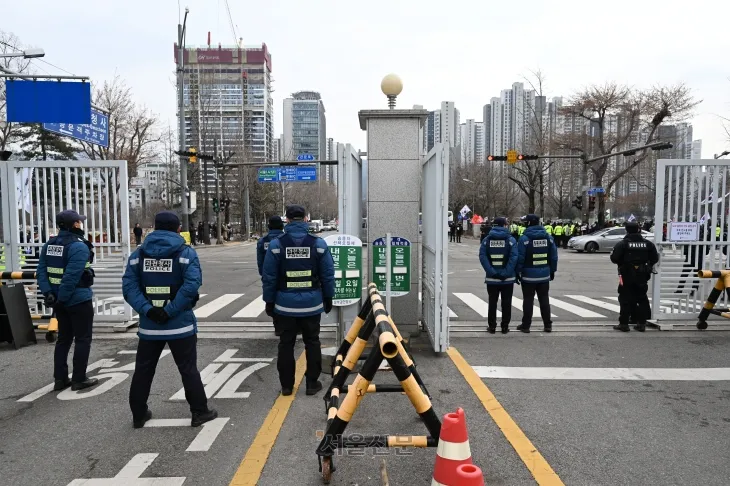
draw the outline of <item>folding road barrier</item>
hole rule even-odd
[[[27,298],[25,294],[24,285],[15,285],[3,285],[7,290],[3,290],[3,306],[0,310],[0,316],[6,315],[13,316],[12,320],[9,316],[7,326],[8,324],[11,333],[18,333],[20,337],[28,334],[28,327],[25,321],[25,313],[20,306],[21,301],[28,309]],[[36,271],[17,271],[15,272],[0,272],[0,279],[2,282],[16,280],[36,280]],[[58,330],[58,323],[54,313],[47,324],[41,324],[36,326],[30,325],[41,330],[46,330],[45,338],[49,342],[54,342],[56,338]],[[41,315],[29,315],[31,320],[40,320],[45,318]],[[13,339],[14,344],[19,348],[17,340]],[[18,287],[17,291],[8,289],[13,287]],[[34,337],[28,341],[37,342]],[[3,321],[0,325],[5,326]]]
[[[325,400],[328,417],[326,431],[317,449],[320,467],[324,483],[328,484],[335,469],[333,459],[336,450],[346,448],[383,447],[437,447],[441,423],[433,408],[428,394],[411,357],[405,350],[402,337],[386,310],[375,285],[371,283],[368,287],[369,297],[353,324],[336,354],[332,383],[325,395]],[[366,393],[390,392],[405,392],[429,432],[429,436],[410,436],[384,435],[349,437],[342,435]],[[361,356],[366,344],[372,335],[374,339],[374,344],[353,384],[347,387],[344,399],[340,403],[340,394],[350,373]],[[372,384],[375,374],[384,359],[388,362],[400,385],[380,385]]]
[[[730,320],[730,308],[715,308],[716,302],[724,290],[730,298],[730,270],[699,270],[696,275],[700,278],[717,278],[716,284],[710,293],[704,306],[699,315],[696,327],[701,330],[707,329],[708,325],[707,320],[710,314],[716,315]]]

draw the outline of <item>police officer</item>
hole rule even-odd
[[[619,278],[618,290],[620,309],[619,324],[613,329],[625,332],[629,332],[629,321],[632,313],[636,315],[637,323],[634,328],[638,331],[644,332],[647,319],[650,315],[650,307],[647,295],[648,287],[648,282],[651,276],[652,268],[658,261],[658,255],[655,245],[643,237],[639,230],[638,222],[626,222],[625,227],[627,233],[623,240],[616,245],[611,255],[611,261],[618,266]]]
[[[554,279],[554,275],[557,270],[558,256],[554,240],[539,223],[539,216],[530,213],[524,219],[528,226],[518,242],[518,259],[516,272],[522,287],[523,299],[523,313],[522,324],[516,329],[529,334],[533,312],[534,296],[537,295],[544,325],[544,332],[552,332],[552,325],[549,300],[549,282]]]
[[[488,326],[487,331],[491,334],[496,333],[496,316],[498,300],[501,296],[502,310],[501,332],[505,334],[509,332],[509,325],[511,318],[511,311],[513,288],[516,276],[515,272],[518,254],[516,241],[508,231],[506,218],[499,217],[494,220],[494,224],[489,234],[481,243],[479,256],[481,264],[486,273],[487,292],[489,296],[488,317]]]
[[[83,221],[87,218],[72,210],[65,210],[56,215],[56,224],[59,229],[59,234],[47,242],[42,248],[37,269],[37,278],[39,287],[45,298],[46,306],[53,307],[58,323],[58,333],[54,356],[54,390],[60,391],[69,386],[74,390],[80,390],[97,384],[98,380],[88,378],[86,373],[92,338],[92,331],[94,312],[91,287],[94,281],[94,273],[91,267],[94,258],[93,245],[84,238]],[[72,377],[68,378],[68,356],[72,342],[75,342]]]
[[[334,279],[334,263],[328,247],[324,240],[308,233],[305,208],[299,205],[291,205],[286,210],[287,223],[284,234],[270,242],[263,265],[263,299],[266,303],[266,313],[272,317],[276,316],[276,321],[281,333],[278,348],[277,366],[283,396],[290,396],[293,391],[295,376],[294,348],[297,334],[301,332],[305,347],[307,367],[306,372],[306,395],[313,395],[322,389],[322,383],[318,379],[321,372],[321,347],[319,338],[321,314],[331,312],[335,288]]]
[[[561,222],[559,221],[554,224],[553,231],[554,239],[555,243],[558,248],[562,246],[564,235],[564,228]]]
[[[152,382],[160,355],[167,343],[180,373],[192,416],[191,426],[197,427],[217,417],[217,412],[207,407],[207,398],[197,365],[197,323],[193,308],[199,297],[198,292],[203,280],[196,250],[187,245],[180,234],[181,226],[178,216],[174,212],[164,211],[155,215],[155,229],[144,240],[141,246],[131,254],[123,278],[123,294],[125,299],[139,314],[138,344],[135,368],[129,394],[129,402],[132,413],[134,428],[141,428],[152,416],[147,404]]]
[[[263,273],[263,267],[264,261],[270,242],[283,234],[284,224],[280,216],[276,215],[271,217],[270,218],[268,223],[269,233],[257,241],[257,262],[259,274],[261,277]],[[272,317],[276,336],[280,336],[280,330],[277,325],[276,313]]]
[[[552,223],[548,222],[544,227],[544,229],[548,234],[552,236],[553,232],[553,227]]]

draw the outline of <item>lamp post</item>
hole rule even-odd
[[[388,99],[388,105],[391,110],[395,108],[397,96],[402,92],[403,84],[399,76],[392,74],[388,74],[381,80],[381,91],[385,94]]]
[[[728,155],[730,155],[730,151],[728,151],[726,150],[719,154],[715,154],[714,157],[714,159],[719,159]]]
[[[186,6],[183,23],[178,25],[178,48],[177,71],[178,103],[179,129],[179,152],[185,152],[185,125],[184,102],[184,55],[185,31],[186,21],[189,11]],[[189,193],[187,177],[188,165],[188,158],[180,155],[180,184],[183,189],[181,201],[182,209],[182,223],[184,232],[189,230]]]
[[[12,58],[21,57],[25,59],[41,58],[45,56],[45,53],[43,49],[26,49],[26,50],[8,53],[0,54],[0,58]]]

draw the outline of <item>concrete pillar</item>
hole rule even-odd
[[[392,299],[392,316],[401,333],[409,335],[417,332],[420,313],[418,294],[421,270],[417,263],[420,245],[419,220],[421,189],[421,172],[422,128],[428,112],[422,109],[386,109],[382,110],[365,110],[358,112],[361,128],[367,131],[368,189],[367,194],[368,244],[389,232],[394,236],[401,236],[411,241],[411,290],[408,295]],[[368,256],[373,251],[368,245]]]

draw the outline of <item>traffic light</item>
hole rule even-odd
[[[507,159],[507,157],[505,156],[493,155],[488,155],[487,158],[488,161],[506,161]]]
[[[538,159],[538,155],[529,155],[519,154],[517,158],[518,158],[519,161],[523,161],[523,160],[527,161],[532,160],[536,160]]]
[[[219,202],[218,198],[213,198],[213,211],[216,213],[220,212],[219,211]]]
[[[580,210],[582,209],[582,198],[579,194],[574,201],[573,199],[572,206],[575,207]]]
[[[223,201],[224,205],[224,209],[228,210],[227,209],[229,208],[231,201],[231,199],[229,198],[225,198]]]
[[[190,147],[188,153],[189,151],[189,162],[192,163],[197,163],[197,155],[196,157],[197,149],[194,147]]]
[[[595,208],[596,197],[594,196],[590,196],[589,199],[589,211],[593,211]]]

